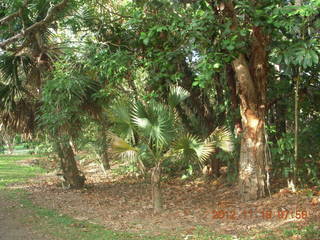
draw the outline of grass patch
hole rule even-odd
[[[0,189],[3,189],[6,185],[17,182],[23,182],[30,178],[35,176],[40,173],[44,172],[44,170],[38,167],[34,166],[33,167],[29,166],[21,166],[16,164],[16,162],[20,160],[24,160],[30,158],[35,158],[38,156],[24,155],[15,156],[11,155],[3,155],[1,156],[0,157]]]

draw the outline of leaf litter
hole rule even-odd
[[[294,193],[284,188],[280,189],[275,184],[274,187],[279,189],[269,197],[255,201],[241,202],[239,196],[237,186],[232,186],[214,181],[210,183],[200,179],[189,181],[178,179],[171,179],[162,183],[162,190],[164,207],[163,212],[157,215],[153,214],[151,194],[151,185],[142,179],[130,176],[120,176],[109,170],[106,176],[99,165],[91,163],[80,167],[87,177],[86,187],[82,189],[64,189],[61,185],[61,181],[54,172],[39,176],[15,187],[22,187],[29,191],[31,200],[37,205],[56,210],[60,213],[69,215],[79,220],[83,220],[102,225],[111,230],[154,235],[166,234],[170,235],[191,234],[197,227],[201,226],[220,234],[242,234],[259,231],[276,229],[287,224],[296,223],[302,227],[312,223],[320,226],[320,191],[316,188],[309,189]]]

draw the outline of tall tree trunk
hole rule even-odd
[[[298,169],[300,170],[301,169],[303,164],[302,163],[298,156],[298,151],[299,151],[298,147],[299,121],[299,94],[300,74],[301,74],[300,67],[298,67],[297,72],[295,79],[295,115],[294,120],[295,118],[294,138],[294,159],[293,176],[293,180],[291,183],[292,189],[295,193],[295,185],[297,185],[298,181]],[[295,5],[299,7],[301,7],[303,0],[295,0]],[[303,40],[304,36],[303,29],[300,29],[299,34],[300,35]],[[290,188],[290,184],[289,182],[289,186]]]
[[[8,154],[12,155],[14,151],[14,137],[11,136],[11,135],[4,132],[3,134],[3,138],[6,145],[7,145],[8,153]]]
[[[237,93],[240,99],[240,108],[242,127],[243,132],[241,140],[241,144],[239,166],[239,187],[242,200],[254,200],[266,196],[266,191],[269,187],[268,161],[267,160],[265,134],[264,128],[265,124],[266,98],[267,72],[267,54],[266,50],[267,42],[267,38],[262,31],[260,27],[253,26],[251,36],[251,49],[247,49],[249,62],[243,53],[240,53],[238,57],[231,63],[236,76]],[[239,25],[236,11],[234,6],[233,1],[224,1],[223,16],[222,21],[231,20],[230,30],[235,31],[239,30]],[[216,11],[214,4],[212,4],[213,10]]]
[[[237,94],[237,88],[236,84],[235,73],[231,64],[230,64],[226,66],[226,75],[228,87],[230,93],[231,103],[231,115],[233,119],[234,125],[234,130],[236,137],[238,137],[242,131],[241,117],[239,115],[239,98]]]
[[[152,188],[152,196],[154,213],[156,214],[160,212],[161,212],[162,208],[161,186],[161,169],[160,162],[156,164],[156,165],[152,170],[151,180]]]
[[[266,50],[266,40],[260,28],[254,27],[251,53],[250,66],[244,55],[240,54],[238,58],[233,61],[233,67],[236,75],[238,86],[238,94],[240,98],[240,109],[242,121],[243,133],[241,141],[241,147],[239,167],[239,183],[240,193],[243,200],[251,200],[260,198],[266,196],[266,190],[269,185],[268,172],[268,164],[266,152],[265,131],[264,132],[265,120],[266,98],[267,68]]]
[[[104,170],[106,171],[106,170],[110,169],[110,166],[108,154],[108,149],[107,136],[106,132],[107,128],[106,123],[102,121],[103,122],[100,122],[101,127],[100,128],[100,135],[99,148],[100,148],[99,152],[100,160]]]
[[[63,172],[63,176],[65,181],[65,184],[71,188],[79,188],[83,187],[85,181],[85,177],[81,175],[76,163],[73,150],[69,142],[59,142],[61,143],[56,143],[57,152],[60,159],[61,167]]]

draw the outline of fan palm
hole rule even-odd
[[[230,134],[226,128],[222,128],[223,130],[216,130],[204,141],[198,137],[191,134],[183,134],[183,129],[181,129],[178,118],[172,109],[168,106],[158,102],[152,101],[148,103],[135,102],[131,104],[131,107],[126,107],[129,105],[119,104],[112,108],[113,118],[116,122],[121,123],[121,129],[126,122],[126,128],[138,135],[140,142],[135,144],[123,135],[124,139],[117,136],[113,136],[112,147],[113,151],[121,156],[129,157],[135,161],[140,162],[146,158],[153,163],[151,178],[153,204],[155,214],[161,210],[161,193],[160,189],[161,177],[161,165],[163,161],[179,157],[196,160],[204,161],[209,158],[214,151],[216,147],[221,147],[223,150],[232,151],[232,142]],[[182,102],[186,98],[180,98]],[[175,90],[170,92],[174,94]],[[180,99],[178,97],[173,99]]]

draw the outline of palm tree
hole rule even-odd
[[[63,0],[53,6],[49,0],[40,0],[30,4],[25,0],[25,5],[20,8],[17,15],[11,18],[6,23],[9,27],[4,26],[4,29],[17,29],[16,35],[9,37],[12,31],[1,31],[0,36],[2,40],[8,38],[0,43],[0,47],[4,50],[0,52],[0,112],[2,122],[6,128],[11,129],[16,132],[25,133],[30,138],[39,125],[39,121],[35,119],[39,119],[43,112],[39,111],[41,106],[43,106],[43,96],[44,76],[49,75],[54,66],[54,62],[58,59],[62,47],[51,41],[52,32],[49,27],[54,27],[54,21],[64,16],[67,11],[72,8],[70,1]],[[52,135],[55,140],[56,149],[59,156],[64,175],[68,185],[78,187],[82,187],[84,180],[77,167],[74,157],[74,153],[68,139],[65,136],[67,131],[64,124]],[[19,35],[19,30],[23,33]]]
[[[169,105],[153,101],[146,103],[136,102],[129,104],[119,102],[112,107],[112,120],[121,130],[121,136],[112,135],[112,150],[116,153],[125,158],[130,158],[140,164],[145,160],[150,160],[153,164],[151,171],[152,197],[153,201],[154,213],[160,212],[162,208],[161,197],[161,169],[162,163],[166,160],[179,158],[203,161],[209,158],[212,153],[214,153],[216,146],[228,151],[232,151],[231,133],[225,128],[219,128],[212,132],[208,138],[203,140],[196,136],[185,132],[173,108],[182,101],[187,98],[188,94],[185,90],[179,87],[171,88],[171,90],[168,101]]]
[[[50,6],[49,1],[45,0],[41,0],[31,4],[29,1],[25,1],[16,12],[1,19],[2,30],[0,34],[1,43],[0,60],[0,114],[5,128],[25,134],[27,137],[31,137],[36,125],[35,117],[40,105],[41,88],[43,83],[43,76],[51,67],[54,60],[56,60],[60,50],[51,40],[52,33],[49,29],[51,22],[57,18],[48,18]],[[8,4],[8,11],[19,7],[20,3],[13,1]],[[58,5],[51,9],[50,16],[54,14],[64,6]],[[18,34],[21,30],[24,34]],[[45,18],[47,22],[43,22]],[[40,25],[44,23],[48,25]]]

